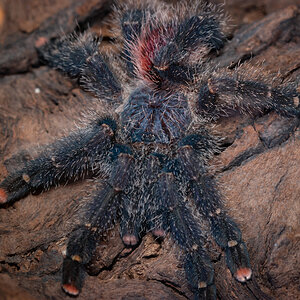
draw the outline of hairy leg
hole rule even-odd
[[[101,234],[107,230],[111,224],[115,221],[117,213],[117,197],[115,197],[117,193],[107,182],[104,185],[91,202],[86,211],[84,219],[86,223],[74,231],[71,236],[68,243],[66,255],[64,259],[63,265],[62,286],[65,292],[71,295],[78,295],[82,287],[85,272],[84,267],[91,259]]]
[[[146,227],[147,231],[151,231],[156,237],[163,237],[165,234],[165,230],[167,222],[166,218],[167,218],[166,212],[164,207],[164,203],[158,186],[157,179],[161,170],[161,165],[158,157],[153,153],[147,160],[145,176],[145,186],[143,198],[145,203],[145,211]]]
[[[210,224],[212,234],[218,245],[225,251],[227,264],[231,272],[237,280],[243,282],[250,279],[252,273],[247,249],[242,239],[240,230],[235,222],[228,217],[225,209],[222,204],[221,197],[216,187],[216,184],[214,180],[206,174],[205,165],[200,156],[194,148],[193,141],[186,139],[186,145],[180,147],[178,151],[178,159],[182,165],[183,173],[183,180],[187,181],[195,204],[200,214],[208,220]]]
[[[135,75],[134,65],[132,61],[132,57],[130,49],[133,43],[135,43],[141,32],[142,25],[145,20],[145,11],[141,9],[132,9],[130,10],[126,10],[123,14],[121,18],[121,27],[122,33],[124,40],[124,46],[121,55],[122,58],[125,59],[128,71],[131,76]]]
[[[198,63],[203,61],[206,54],[212,50],[218,50],[223,47],[225,39],[224,35],[220,29],[220,25],[216,19],[212,16],[207,16],[204,18],[201,16],[193,16],[183,21],[175,30],[174,37],[156,53],[153,63],[153,70],[161,80],[166,80],[170,82],[170,85],[175,84],[186,84],[192,82],[196,74],[202,71],[202,66]]]
[[[121,195],[128,184],[130,171],[133,163],[133,159],[131,155],[123,152],[119,154],[115,162],[110,179],[98,187],[99,190],[85,208],[85,213],[83,219],[83,225],[76,229],[71,236],[68,243],[66,256],[63,265],[63,269],[62,286],[65,292],[71,295],[78,295],[81,289],[84,277],[84,266],[90,261],[98,241],[103,233],[109,229],[111,225],[115,222],[120,211],[119,195]]]
[[[30,193],[39,193],[59,184],[77,180],[85,177],[88,175],[97,175],[102,172],[104,172],[108,162],[108,154],[113,145],[113,138],[116,125],[112,119],[101,119],[95,121],[91,125],[60,140],[51,145],[37,158],[26,163],[24,168],[9,175],[0,185],[0,203],[5,203],[11,201],[17,200],[26,196]]]
[[[88,32],[80,35],[71,35],[60,39],[52,43],[47,44],[38,50],[41,57],[48,65],[65,73],[72,77],[77,77],[84,88],[90,91],[100,98],[104,97],[107,99],[118,98],[121,93],[121,87],[116,77],[109,68],[103,56],[99,52],[100,41],[90,33]]]
[[[300,117],[300,109],[299,100],[300,96],[295,87],[284,87],[286,88],[272,87],[264,83],[248,80],[242,80],[223,77],[211,77],[206,84],[201,87],[197,104],[199,113],[212,118],[222,116],[230,115],[231,112],[238,110],[244,113],[254,113],[261,112],[267,109],[272,109],[281,114],[287,116],[296,116]]]
[[[202,245],[203,237],[200,228],[191,212],[184,202],[178,191],[178,187],[175,181],[175,176],[171,173],[160,173],[158,181],[158,188],[165,208],[168,212],[167,223],[165,226],[165,230],[169,231],[176,242],[182,249],[184,252],[184,266],[189,283],[196,299],[216,299],[216,291],[214,283],[214,271],[211,262]]]

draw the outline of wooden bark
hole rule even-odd
[[[222,251],[209,239],[208,244],[214,265],[219,299],[296,299],[300,297],[299,287],[300,271],[300,184],[300,146],[299,121],[292,118],[288,119],[270,113],[256,118],[240,116],[218,122],[217,128],[225,139],[226,149],[212,160],[213,170],[220,182],[221,189],[232,217],[239,223],[249,251],[254,272],[253,279],[246,284],[241,284],[235,281],[226,267]],[[36,1],[1,0],[0,7],[0,181],[10,172],[38,153],[42,147],[74,128],[82,113],[93,104],[88,95],[79,89],[78,85],[54,70],[40,64],[34,46],[63,33],[73,32],[78,22],[83,30],[89,24],[105,32],[101,22],[109,16],[109,1],[68,0]],[[0,210],[0,299],[67,299],[60,287],[62,256],[70,232],[78,223],[76,208],[92,187],[92,182],[85,181],[54,189],[39,196],[29,196]],[[78,299],[188,299],[192,297],[187,284],[182,266],[178,258],[179,250],[169,239],[159,244],[148,234],[136,249],[130,251],[123,246],[116,226],[99,246],[89,267],[83,290]],[[220,65],[233,67],[241,61],[247,61],[251,65],[261,64],[264,73],[276,73],[278,82],[296,81],[300,79],[300,0],[228,0],[225,8],[233,17],[235,27],[231,27],[230,42],[217,58]]]

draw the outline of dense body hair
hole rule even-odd
[[[150,231],[157,237],[163,237],[167,234],[173,239],[181,250],[188,281],[196,299],[215,299],[214,270],[204,247],[205,239],[205,222],[216,242],[225,252],[227,265],[234,277],[243,283],[250,278],[252,273],[247,250],[238,226],[228,215],[216,182],[208,172],[208,159],[218,151],[218,139],[212,129],[213,122],[222,116],[229,117],[235,110],[249,114],[271,109],[285,116],[299,116],[299,95],[294,86],[278,87],[238,71],[225,71],[214,64],[214,57],[223,47],[226,41],[225,25],[226,17],[218,7],[199,1],[193,1],[170,5],[153,2],[129,1],[114,10],[123,43],[119,55],[112,57],[103,55],[98,51],[101,40],[89,32],[62,38],[41,48],[40,55],[47,64],[79,80],[84,89],[94,94],[106,108],[105,114],[102,109],[87,120],[87,126],[56,142],[34,160],[28,162],[24,168],[9,175],[0,185],[0,203],[14,201],[33,193],[39,193],[53,186],[89,177],[105,178],[101,183],[95,180],[95,192],[88,200],[81,214],[82,223],[71,235],[63,265],[62,287],[69,295],[78,295],[82,287],[85,267],[90,261],[98,241],[113,224],[119,222],[122,240],[127,247],[135,247],[146,232]]]

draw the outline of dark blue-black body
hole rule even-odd
[[[184,137],[191,122],[191,115],[189,105],[186,97],[180,92],[169,94],[163,91],[157,91],[145,86],[144,87],[136,89],[130,96],[121,115],[122,131],[124,129],[125,137],[132,142],[150,142],[155,143],[168,144]]]
[[[217,7],[200,1],[182,1],[176,6],[159,4],[157,0],[145,5],[128,0],[129,4],[117,8],[118,21],[124,44],[116,58],[105,57],[99,50],[99,39],[89,32],[62,38],[39,49],[41,57],[51,66],[78,79],[82,86],[108,107],[105,112],[102,105],[95,118],[91,117],[88,126],[77,131],[51,145],[35,159],[26,163],[25,167],[9,175],[0,185],[0,204],[20,199],[31,193],[35,194],[47,190],[51,187],[89,177],[95,178],[95,192],[90,196],[82,213],[82,222],[71,235],[64,260],[62,286],[66,293],[75,296],[81,291],[86,265],[90,262],[98,241],[113,224],[119,223],[121,238],[127,247],[136,247],[145,233],[150,232],[157,237],[170,236],[182,250],[182,258],[190,286],[196,299],[216,299],[213,267],[204,246],[205,238],[203,224],[198,218],[203,218],[216,242],[226,252],[226,262],[233,276],[239,281],[244,282],[250,278],[252,273],[247,250],[238,226],[227,214],[215,181],[207,171],[208,159],[216,152],[217,140],[211,129],[211,123],[222,116],[229,116],[232,111],[250,113],[272,109],[286,116],[299,116],[299,94],[293,85],[280,89],[262,82],[229,73],[214,63],[214,58],[225,42],[223,14]]]

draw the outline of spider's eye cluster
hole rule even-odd
[[[188,109],[188,103],[186,97],[181,93],[174,93],[171,98],[164,92],[157,93],[150,88],[146,87],[142,87],[141,89],[138,89],[131,94],[122,114],[121,119],[127,139],[136,142],[154,142],[163,144],[167,144],[181,137],[191,122],[191,115]]]

